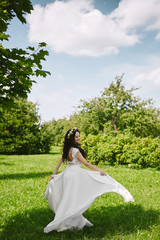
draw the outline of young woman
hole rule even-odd
[[[45,195],[51,209],[55,213],[55,217],[53,221],[48,224],[44,229],[44,232],[47,233],[53,230],[60,232],[65,230],[74,228],[81,229],[85,226],[94,226],[87,219],[83,217],[82,213],[88,209],[96,198],[104,193],[113,192],[120,194],[126,202],[135,201],[131,195],[128,190],[119,183],[104,172],[95,166],[87,162],[85,158],[85,153],[79,144],[80,140],[80,133],[78,129],[74,128],[67,131],[65,137],[63,149],[63,153],[54,171],[49,180]],[[64,161],[68,161],[68,165],[62,173],[56,174],[60,166]],[[87,167],[93,171],[88,170],[81,168],[81,162]]]

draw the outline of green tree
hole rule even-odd
[[[159,117],[160,113],[159,109],[153,108],[153,103],[151,99],[144,101],[138,97],[134,96],[134,92],[137,88],[132,88],[127,91],[122,83],[123,74],[122,76],[116,77],[115,82],[111,82],[111,83],[107,89],[106,87],[99,97],[96,97],[89,101],[84,100],[79,107],[79,111],[75,115],[75,119],[87,136],[90,133],[94,135],[98,134],[100,132],[119,131],[129,130],[137,136],[141,136],[144,137],[150,135],[154,137],[160,135],[160,121]]]
[[[14,106],[9,109],[1,109],[3,116],[0,120],[0,153],[12,153],[25,154],[40,153],[49,152],[50,147],[52,142],[51,141],[51,135],[45,125],[46,124],[41,124],[39,115],[38,114],[38,110],[37,105],[29,101],[22,99],[18,100],[14,99],[16,107]]]
[[[5,106],[9,107],[14,102],[14,98],[22,97],[26,98],[28,93],[31,91],[32,84],[36,81],[30,78],[34,76],[41,76],[46,77],[47,74],[51,74],[47,71],[43,71],[41,61],[46,59],[44,57],[48,55],[48,51],[42,49],[47,45],[44,43],[40,43],[37,49],[30,46],[26,48],[26,50],[16,48],[10,49],[3,47],[2,41],[9,40],[10,36],[6,34],[7,29],[10,21],[16,16],[22,23],[26,23],[25,16],[26,13],[30,13],[33,8],[30,0],[0,0],[0,41],[1,39],[0,48],[0,105],[4,107]]]
[[[50,133],[52,133],[52,140],[55,145],[57,145],[63,142],[64,138],[64,136],[66,133],[68,129],[72,127],[68,120],[65,118],[61,119],[58,119],[57,121],[53,119],[51,122],[47,123],[46,123],[48,127]]]

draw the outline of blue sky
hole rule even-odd
[[[141,88],[135,93],[143,99],[153,98],[156,107],[160,107],[160,1],[152,0],[119,0],[71,0],[67,1],[39,0],[31,0],[35,10],[27,17],[27,25],[21,24],[16,18],[11,22],[8,31],[11,37],[9,42],[4,45],[8,47],[15,47],[24,48],[29,45],[36,46],[38,42],[45,41],[48,45],[47,49],[50,55],[43,64],[43,68],[51,72],[51,75],[46,78],[36,78],[37,84],[34,84],[29,99],[39,103],[39,112],[43,121],[49,121],[53,119],[58,119],[63,117],[67,117],[73,112],[75,107],[80,103],[80,99],[90,99],[99,95],[101,91],[111,83],[115,77],[125,73],[123,80],[126,88],[135,87]]]

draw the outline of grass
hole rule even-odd
[[[59,158],[59,149],[55,147],[50,154],[42,155],[0,155],[0,192],[0,204],[1,228],[0,232],[2,240],[29,240],[76,239],[93,240],[97,239],[128,240],[142,239],[147,240],[149,239],[160,240],[160,219],[159,217],[160,209],[159,205],[160,201],[160,190],[159,186],[160,176],[160,172],[154,169],[148,169],[138,170],[121,167],[111,167],[103,165],[98,166],[105,171],[111,176],[124,185],[132,194],[135,200],[135,203],[124,203],[122,197],[115,193],[105,194],[97,198],[90,208],[83,215],[95,225],[92,227],[84,227],[84,229],[79,231],[68,231],[57,233],[55,230],[48,234],[43,233],[43,228],[52,220],[54,216],[53,212],[49,209],[47,201],[43,198],[48,181],[50,175],[53,171]],[[62,165],[59,171],[62,171],[66,166]]]

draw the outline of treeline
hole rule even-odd
[[[134,94],[135,88],[127,90],[122,83],[123,76],[116,78],[99,96],[89,100],[82,100],[74,113],[70,115],[69,119],[65,118],[48,122],[42,124],[39,117],[37,105],[23,99],[15,100],[15,105],[8,109],[0,109],[3,117],[0,120],[0,153],[16,153],[20,154],[49,153],[51,145],[62,145],[65,133],[69,128],[76,127],[80,129],[83,147],[88,154],[88,160],[96,164],[101,162],[114,165],[119,164],[126,164],[130,166],[139,168],[149,166],[157,167],[160,163],[160,109],[154,107],[151,99],[146,100],[142,100]]]
[[[128,131],[137,137],[147,137],[149,136],[153,138],[160,136],[160,109],[154,107],[151,99],[146,100],[142,100],[138,97],[133,94],[138,89],[132,88],[127,91],[122,83],[122,77],[116,77],[115,81],[110,84],[108,88],[105,88],[101,95],[90,100],[82,100],[76,111],[71,115],[69,119],[65,118],[48,122],[47,125],[51,132],[52,132],[54,144],[59,144],[64,135],[68,128],[72,127],[77,126],[80,130],[85,136],[92,135],[97,135],[103,133],[108,135],[114,132],[120,132],[124,133]]]

